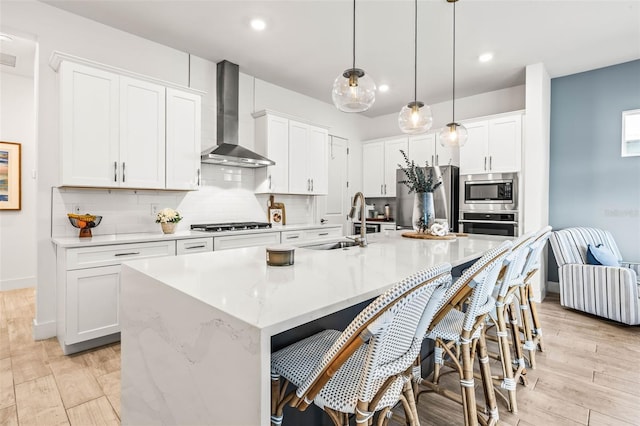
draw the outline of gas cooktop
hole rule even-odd
[[[221,223],[199,224],[192,224],[191,227],[192,230],[197,230],[211,232],[234,231],[246,230],[255,229],[266,229],[271,228],[271,223],[263,222],[233,222],[231,223]]]

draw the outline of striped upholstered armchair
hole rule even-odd
[[[561,305],[620,322],[631,325],[640,325],[640,306],[638,274],[640,273],[640,265],[636,263],[624,262],[611,233],[596,228],[569,228],[553,232],[550,241],[558,266]],[[618,260],[618,266],[607,266],[588,264],[587,257],[587,249],[589,244],[596,246],[600,244],[609,249]]]

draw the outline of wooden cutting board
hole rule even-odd
[[[415,232],[405,232],[401,234],[404,237],[409,238],[422,239],[445,240],[449,240],[454,239],[458,236],[462,237],[467,236],[467,234],[457,233],[451,233],[444,236],[438,236],[425,233],[420,233],[413,231]]]

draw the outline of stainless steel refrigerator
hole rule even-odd
[[[459,168],[456,166],[448,166],[430,167],[428,169],[433,169],[435,179],[441,176],[443,184],[438,187],[434,193],[434,204],[437,221],[444,221],[448,222],[450,230],[454,232],[458,229],[459,199]],[[409,194],[407,186],[399,182],[405,180],[406,176],[401,169],[397,169],[396,208],[396,223],[398,227],[405,228],[413,228],[411,223],[414,201],[414,193]],[[423,168],[428,174],[427,168]]]

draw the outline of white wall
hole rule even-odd
[[[549,190],[550,112],[551,80],[543,63],[528,65],[526,71],[526,108],[522,157],[522,170],[521,174],[523,195],[521,210],[523,214],[523,233],[534,232],[549,224]],[[546,296],[546,281],[547,273],[546,250],[543,250],[541,263],[539,272],[533,277],[531,282],[535,300],[540,301]]]
[[[457,121],[501,113],[525,109],[525,86],[522,85],[458,99],[455,104]],[[375,118],[365,130],[364,140],[400,135],[402,134],[398,126],[398,115],[401,106],[399,106],[398,112]],[[434,119],[432,129],[438,129],[452,121],[452,101],[430,105]]]
[[[16,75],[5,72],[0,72],[0,141],[21,143],[21,211],[0,211],[0,291],[19,288],[36,286],[36,232],[35,228],[36,218],[36,182],[32,175],[36,168],[36,142],[35,131],[36,125],[35,112],[34,77]]]

